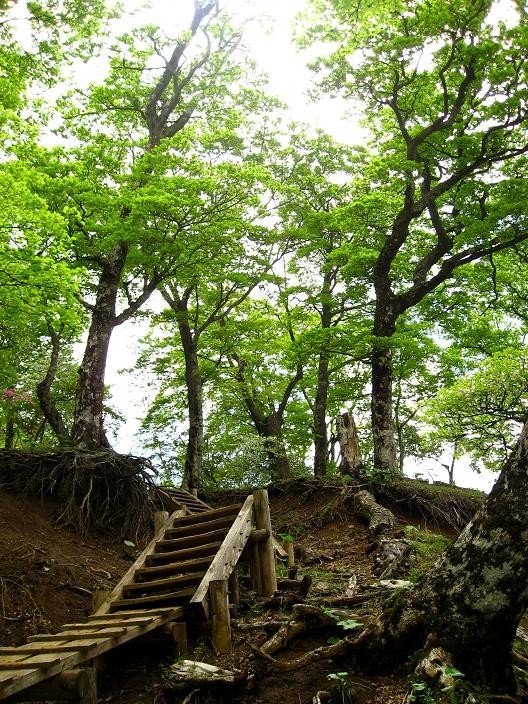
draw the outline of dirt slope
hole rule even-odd
[[[61,624],[87,615],[90,611],[92,590],[107,589],[120,578],[130,563],[123,559],[123,547],[104,539],[86,539],[54,524],[57,512],[54,503],[7,494],[0,489],[0,645],[20,645],[29,635],[58,629]]]
[[[92,590],[111,588],[131,564],[124,557],[124,545],[103,537],[86,539],[56,524],[57,510],[52,503],[8,494],[0,490],[0,645],[19,645],[29,634],[57,630],[61,624],[89,614]],[[273,524],[276,534],[294,537],[300,576],[307,575],[312,578],[310,602],[320,606],[337,604],[353,578],[361,586],[373,582],[372,558],[368,551],[370,541],[366,527],[358,520],[335,488],[326,490],[309,484],[287,486],[270,492]],[[170,664],[165,647],[158,651],[136,645],[115,654],[106,673],[100,677],[100,702],[160,704],[184,701],[184,696],[162,690],[163,670]],[[297,672],[273,673],[260,666],[253,688],[223,695],[219,691],[209,700],[196,696],[188,702],[238,702],[242,704],[310,704],[316,692],[332,684],[332,675],[341,670],[338,662],[323,661]],[[244,626],[234,629],[234,656],[217,658],[211,650],[207,629],[192,634],[190,657],[239,669],[254,661],[251,645],[261,645],[268,636],[265,629],[253,628],[252,622],[286,619],[286,606],[268,610],[260,605],[253,594],[246,593],[246,603],[236,621]],[[353,677],[355,689],[363,695],[353,700],[374,704],[395,704],[402,702],[407,686],[407,672],[370,681]],[[322,632],[294,640],[277,658],[290,660],[326,643],[330,634]],[[210,502],[231,503],[237,496],[207,497]],[[281,576],[287,576],[284,565]],[[370,604],[365,609],[376,608]]]

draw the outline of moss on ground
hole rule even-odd
[[[441,555],[448,548],[452,541],[447,537],[427,531],[421,530],[411,525],[407,525],[404,529],[407,540],[410,542],[415,558],[415,562],[407,575],[407,579],[411,581],[416,582],[423,574],[427,573]]]

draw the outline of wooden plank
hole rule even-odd
[[[223,516],[212,520],[205,520],[202,522],[198,522],[191,525],[186,525],[170,528],[165,531],[165,539],[173,539],[206,533],[216,529],[230,527],[234,519],[234,516]]]
[[[116,629],[92,630],[84,632],[73,631],[69,632],[60,632],[56,634],[40,634],[28,637],[27,641],[32,643],[41,642],[66,641],[86,639],[114,638],[123,635],[129,629],[123,628],[118,628]]]
[[[107,599],[103,602],[95,612],[96,616],[108,613],[111,609],[112,602],[120,599],[122,595],[124,586],[133,582],[135,570],[144,565],[147,555],[154,551],[156,544],[162,537],[166,528],[170,527],[174,521],[184,513],[180,510],[173,513],[169,518],[164,526],[162,526],[142,552],[138,558],[126,573],[109,595]]]
[[[205,572],[196,572],[169,578],[135,583],[124,587],[123,593],[127,595],[131,593],[158,590],[170,589],[171,587],[183,584],[189,584],[194,582],[198,584],[204,576]]]
[[[70,643],[59,643],[51,644],[36,642],[31,644],[27,644],[23,646],[15,647],[0,647],[0,655],[9,655],[18,654],[53,653],[70,652],[78,650],[84,650],[91,647],[90,642],[78,643],[74,645]]]
[[[16,670],[29,669],[33,667],[41,669],[47,669],[56,665],[60,662],[60,658],[45,658],[45,654],[41,654],[33,657],[24,657],[20,659],[10,658],[4,658],[0,659],[0,670]]]
[[[209,583],[213,580],[226,580],[238,561],[253,529],[252,519],[253,509],[253,496],[248,496],[232,526],[215,556],[196,592],[192,598],[191,603],[201,604],[207,615],[208,607],[206,601],[208,595]]]
[[[210,555],[202,558],[180,562],[171,562],[164,565],[141,568],[137,570],[135,575],[136,579],[145,577],[147,579],[151,577],[167,575],[174,575],[174,576],[188,572],[193,572],[200,568],[207,568],[213,559]]]
[[[227,526],[226,528],[208,532],[203,534],[170,540],[159,540],[156,544],[156,553],[167,551],[176,551],[180,549],[188,548],[217,541],[222,541],[228,532]]]
[[[137,617],[129,619],[124,618],[120,619],[91,620],[89,623],[85,622],[81,623],[63,624],[60,630],[83,630],[88,627],[93,628],[99,628],[107,626],[114,627],[128,627],[136,625],[142,625],[151,621],[154,616],[145,616],[143,617]]]
[[[125,608],[129,605],[132,606],[145,604],[156,603],[178,599],[185,599],[191,596],[195,593],[195,589],[188,589],[182,590],[165,594],[146,597],[142,597],[135,599],[124,599],[116,601],[112,603],[112,608]]]
[[[146,557],[146,565],[151,565],[163,563],[170,561],[174,562],[202,555],[208,555],[213,556],[221,545],[223,541],[218,541],[211,543],[207,543],[203,545],[177,551],[172,551],[164,553],[154,553]]]
[[[121,612],[108,613],[103,616],[106,619],[116,620],[122,618],[126,619],[130,616],[132,618],[138,616],[147,615],[152,618],[153,617],[167,616],[169,620],[177,618],[184,614],[184,608],[177,606],[171,606],[167,607],[159,607],[147,609],[129,611],[120,613]],[[87,617],[88,621],[99,620],[101,616],[94,614]]]

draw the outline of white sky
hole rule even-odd
[[[291,42],[291,30],[295,15],[305,7],[306,0],[224,0],[226,9],[243,17],[253,17],[257,15],[266,19],[267,32],[257,19],[246,27],[245,44],[264,71],[269,75],[271,92],[289,105],[292,119],[310,123],[312,127],[320,127],[331,132],[336,139],[346,142],[360,142],[363,134],[353,116],[346,116],[346,106],[342,101],[328,98],[315,104],[309,100],[306,94],[310,86],[311,75],[306,66],[306,57],[301,56]],[[114,403],[128,419],[118,436],[116,446],[117,451],[141,453],[141,449],[134,436],[140,424],[136,417],[146,411],[145,397],[150,392],[137,376],[119,375],[120,368],[133,366],[135,354],[135,341],[141,333],[142,325],[132,323],[116,329],[112,339],[106,378],[112,389]],[[187,26],[192,13],[192,0],[151,0],[151,11],[141,9],[135,17],[138,22],[159,23],[163,17],[163,27],[167,34],[176,33],[178,28]],[[486,491],[490,489],[496,477],[489,472],[477,474],[470,470],[467,462],[460,462],[454,474],[457,484],[479,488]],[[447,480],[447,473],[436,460],[432,460],[420,465],[410,462],[405,471],[412,476],[416,471],[431,479]],[[448,464],[450,457],[441,460]],[[511,4],[506,0],[500,4]]]

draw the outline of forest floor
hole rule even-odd
[[[339,701],[366,704],[402,704],[413,668],[406,663],[395,673],[368,678],[352,671],[349,664],[324,659],[295,672],[276,672],[254,655],[252,647],[261,645],[270,636],[268,622],[280,622],[288,618],[291,609],[280,601],[271,608],[252,593],[243,591],[240,612],[233,622],[234,654],[227,656],[214,655],[206,628],[191,629],[188,658],[214,664],[235,672],[250,671],[256,676],[243,679],[244,684],[224,690],[219,686],[208,693],[185,698],[189,693],[174,692],[167,686],[169,667],[173,664],[166,647],[143,647],[140,640],[113,652],[99,678],[99,704],[155,704],[223,702],[266,704],[310,704],[317,691],[339,688]],[[86,538],[55,524],[59,513],[54,503],[7,493],[0,489],[0,645],[20,645],[31,634],[56,631],[63,623],[81,619],[90,613],[92,591],[111,588],[129,567],[134,558],[125,544],[104,536]],[[294,538],[296,560],[299,570],[297,577],[310,576],[312,583],[306,602],[324,608],[343,608],[352,579],[358,592],[377,581],[369,548],[372,540],[365,525],[356,517],[347,500],[346,489],[309,482],[288,483],[270,490],[272,522],[276,535]],[[417,549],[414,571],[436,557],[435,552],[457,533],[447,525],[431,525],[423,511],[416,515],[397,502],[391,507],[401,521],[393,533],[408,537]],[[294,640],[274,657],[283,661],[292,660],[327,643],[336,633],[335,628],[311,632]],[[367,614],[375,615],[380,603],[368,599],[363,605],[350,607],[363,617]],[[232,493],[205,497],[207,501],[220,505],[238,500],[239,496]],[[286,576],[286,566],[279,566],[280,576]],[[424,493],[417,482],[414,494]],[[479,500],[474,491],[471,500]],[[353,693],[347,701],[346,691]]]

